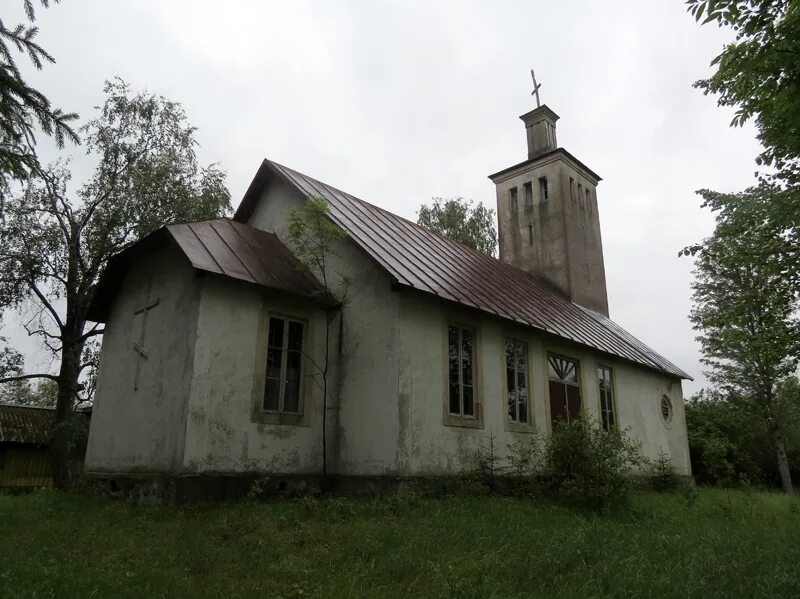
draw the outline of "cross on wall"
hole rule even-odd
[[[136,355],[136,361],[134,381],[134,391],[138,391],[140,369],[142,361],[148,359],[148,354],[144,347],[147,319],[149,311],[159,304],[159,298],[157,297],[151,299],[152,277],[148,282],[144,303],[142,307],[134,310],[134,316],[141,314],[141,327],[138,341],[133,342],[133,348]]]

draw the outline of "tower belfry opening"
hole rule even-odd
[[[545,279],[577,304],[608,316],[608,302],[596,189],[601,178],[566,150],[558,145],[555,126],[560,116],[543,103],[520,117],[525,127],[528,159],[489,176],[496,186],[500,259],[535,276]],[[537,104],[539,87],[532,73]],[[516,199],[522,194],[526,200],[521,203]]]

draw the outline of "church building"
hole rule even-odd
[[[283,165],[264,159],[233,218],[165,226],[114,257],[99,283],[89,317],[106,323],[86,460],[86,472],[101,479],[166,481],[175,489],[210,488],[219,493],[247,477],[264,476],[278,488],[328,473],[341,482],[390,482],[459,474],[474,467],[474,453],[491,438],[501,454],[510,443],[548,434],[559,421],[590,416],[606,428],[627,429],[649,459],[666,452],[680,475],[691,474],[681,381],[690,376],[609,319],[597,192],[600,176],[556,143],[556,114],[544,105],[522,116],[527,138],[527,159],[489,176],[496,188],[500,259],[479,252]],[[347,233],[331,249],[327,289],[295,256],[287,232],[287,219],[311,197],[323,197],[329,205],[329,218]]]

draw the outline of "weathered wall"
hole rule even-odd
[[[550,429],[547,366],[548,351],[577,359],[580,364],[583,409],[592,417],[599,418],[599,394],[596,379],[597,364],[611,367],[614,373],[618,424],[623,428],[630,428],[630,435],[642,443],[643,453],[650,458],[657,457],[661,448],[670,455],[679,474],[689,474],[690,470],[681,385],[679,380],[616,360],[600,359],[591,351],[558,341],[489,316],[451,306],[414,292],[403,292],[401,306],[401,357],[400,390],[402,419],[399,437],[407,439],[402,471],[409,475],[436,475],[455,474],[475,466],[474,453],[493,433],[501,455],[513,440],[529,438],[529,433],[516,431],[516,426],[507,422],[504,392],[504,342],[507,337],[528,343],[530,382],[535,431],[546,434]],[[450,321],[472,326],[476,329],[478,369],[483,426],[479,429],[443,425],[447,370],[446,353],[446,327]],[[660,415],[660,399],[663,394],[670,396],[674,409],[674,415],[670,426],[665,426]]]
[[[321,472],[321,436],[322,394],[317,384],[321,382],[309,359],[322,365],[325,316],[320,308],[261,288],[214,276],[203,277],[188,416],[184,460],[185,470],[196,473],[239,473],[243,472],[315,474]],[[289,425],[264,423],[254,416],[254,410],[260,410],[266,366],[266,318],[269,313],[295,316],[307,324],[302,393],[304,417],[302,423]]]
[[[576,303],[607,314],[608,310],[605,275],[595,182],[582,170],[559,154],[554,154],[495,178],[496,187],[500,259],[518,268],[547,279],[569,296]],[[548,182],[548,200],[542,203],[538,181],[540,177],[546,177]],[[533,205],[526,207],[523,192],[525,183],[532,183]],[[518,191],[517,210],[512,209],[509,192],[514,187]]]
[[[186,410],[192,368],[199,299],[199,285],[195,273],[184,256],[171,246],[141,257],[128,271],[112,308],[104,335],[86,458],[86,472],[178,472],[182,469]],[[149,284],[151,298],[158,298],[160,303],[147,313],[144,347],[148,354],[147,359],[137,358],[133,344],[139,341],[143,317],[133,313],[145,303]],[[140,368],[138,390],[133,390],[137,360]]]
[[[397,294],[392,291],[387,277],[349,240],[343,240],[337,247],[331,261],[331,271],[335,290],[340,294],[344,290],[337,284],[343,274],[350,280],[343,309],[342,359],[339,365],[338,401],[332,406],[329,431],[330,439],[331,470],[350,475],[385,475],[397,473],[404,440],[398,436],[402,408],[398,411],[398,383],[398,359],[399,311]],[[274,180],[265,191],[248,224],[275,233],[286,243],[286,218],[291,209],[301,207],[304,199],[299,193],[280,182]],[[337,339],[332,339],[334,352]]]

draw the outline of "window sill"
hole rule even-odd
[[[511,432],[520,433],[533,434],[537,432],[537,430],[534,423],[523,423],[513,422],[506,420],[505,426],[505,430]]]
[[[251,421],[262,424],[269,424],[295,426],[310,426],[303,414],[293,414],[269,412],[258,410],[253,413]]]
[[[449,426],[465,428],[481,429],[484,428],[483,421],[477,418],[467,418],[460,416],[454,415],[447,413],[444,418],[444,425]]]

